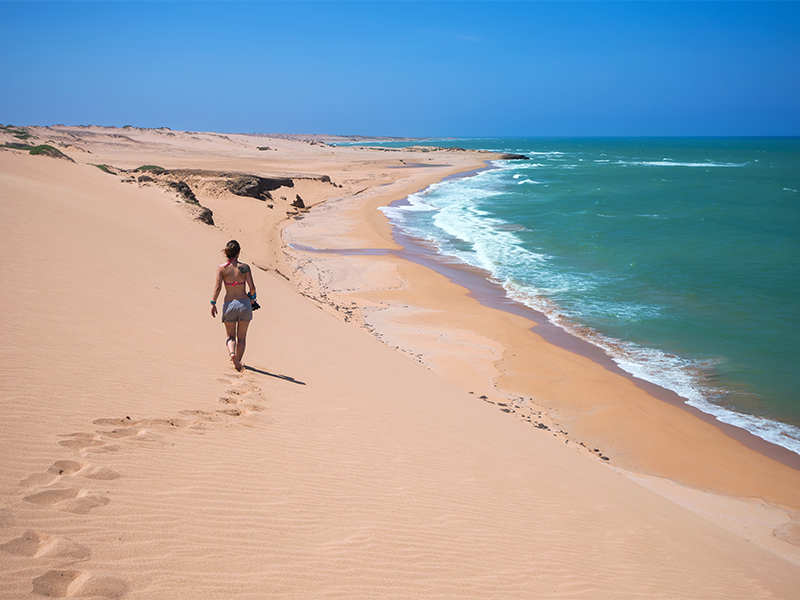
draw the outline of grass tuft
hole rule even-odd
[[[5,126],[0,125],[0,130],[10,133],[15,137],[22,140],[25,140],[34,137],[24,128],[17,128],[11,125]]]
[[[3,147],[8,148],[20,150],[31,150],[34,146],[27,144],[15,142],[10,142],[3,145]]]
[[[68,160],[73,163],[75,161],[56,148],[52,146],[45,144],[34,146],[21,143],[13,142],[4,144],[0,147],[9,148],[19,150],[27,150],[32,155],[41,155]]]
[[[116,175],[116,173],[110,169],[107,165],[103,164],[93,164],[91,165],[96,167],[102,171],[109,174]]]
[[[56,148],[52,146],[45,144],[30,147],[29,152],[32,155],[41,155],[48,156],[54,158],[60,158],[72,161],[72,159],[62,152]]]

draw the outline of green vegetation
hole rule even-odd
[[[116,175],[116,173],[110,169],[107,165],[103,164],[93,164],[91,165],[96,167],[102,171],[109,174]]]
[[[21,150],[27,150],[32,155],[42,155],[54,158],[60,158],[75,162],[71,158],[53,146],[45,144],[35,146],[27,144],[15,142],[11,142],[2,145],[0,147]]]
[[[14,142],[10,142],[3,145],[2,147],[15,149],[20,150],[29,150],[35,146],[27,144]]]
[[[25,140],[34,137],[24,128],[16,128],[12,125],[4,126],[0,125],[0,130],[10,133],[15,137],[22,140]]]
[[[154,165],[143,165],[134,170],[139,171],[165,171],[167,170],[162,167]]]
[[[30,155],[43,155],[55,158],[61,158],[69,160],[73,162],[72,159],[56,148],[46,144],[31,147],[29,151]]]

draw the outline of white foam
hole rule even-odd
[[[719,163],[711,161],[698,163],[688,162],[675,162],[668,159],[657,161],[618,161],[613,164],[617,165],[644,166],[685,167],[696,168],[725,168],[744,167],[748,163]]]
[[[509,281],[504,284],[509,298],[520,302],[546,315],[550,322],[576,336],[604,350],[620,368],[633,376],[672,391],[685,400],[687,404],[715,417],[721,422],[741,428],[767,441],[800,454],[800,428],[763,417],[745,414],[719,404],[714,400],[725,398],[725,390],[715,388],[709,384],[707,375],[714,369],[715,363],[711,361],[693,361],[655,349],[646,348],[633,343],[614,339],[579,324],[564,313],[562,309],[546,297],[520,287]],[[623,309],[616,317],[628,319],[643,315],[637,307],[631,312],[629,308],[617,306],[615,310]]]

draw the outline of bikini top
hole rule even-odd
[[[243,285],[247,282],[245,281],[239,282],[235,281],[231,283],[225,282],[223,283],[226,285],[234,286],[239,285]],[[222,266],[228,266],[232,264],[230,260]]]

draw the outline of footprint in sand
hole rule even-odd
[[[153,419],[135,420],[130,417],[122,418],[103,418],[94,420],[93,424],[100,426],[114,426],[115,429],[108,431],[97,431],[98,434],[108,437],[115,438],[123,438],[136,436],[136,439],[149,441],[149,436],[156,437],[147,429],[161,429],[170,430],[187,428],[191,426],[192,422],[188,420],[179,418],[161,419]]]
[[[85,514],[95,508],[108,504],[110,501],[107,497],[78,488],[62,488],[58,489],[51,489],[45,490],[23,497],[23,501],[43,506],[51,506],[61,511],[70,512],[77,514]]]
[[[33,592],[42,596],[59,598],[76,596],[114,599],[123,597],[128,589],[128,585],[122,580],[111,577],[98,577],[86,571],[67,569],[69,570],[52,570],[32,580]]]
[[[219,401],[224,404],[238,404],[245,400],[234,393],[232,396],[228,396],[220,397]],[[233,392],[228,392],[231,393]]]
[[[21,481],[21,485],[25,487],[29,487],[48,484],[57,479],[65,475],[71,475],[83,469],[88,464],[70,460],[62,460],[56,462],[44,472],[33,474]]]
[[[238,408],[231,408],[227,409],[222,409],[217,411],[218,413],[234,417],[239,417],[243,416],[248,412],[242,410]]]
[[[208,422],[219,422],[223,419],[214,413],[201,410],[185,410],[180,412],[180,414],[195,417],[196,419],[195,423]]]
[[[60,440],[59,445],[84,453],[94,452],[98,453],[119,451],[119,447],[113,444],[109,444],[96,434],[84,433],[75,433],[62,436],[69,439]]]
[[[170,430],[187,428],[193,424],[191,421],[184,419],[173,418],[169,419],[150,419],[143,422],[150,427],[168,429]]]
[[[47,485],[73,475],[98,480],[113,480],[122,476],[111,468],[94,466],[89,463],[69,460],[61,460],[56,462],[44,472],[31,475],[21,481],[20,485],[27,488],[37,486]]]
[[[0,545],[0,550],[9,554],[34,558],[68,558],[78,560],[86,560],[90,555],[89,549],[66,538],[48,535],[31,529],[26,531],[19,537]]]
[[[89,466],[77,474],[80,476],[85,477],[90,479],[107,481],[120,478],[122,475],[112,469],[107,467]]]
[[[122,418],[106,418],[94,419],[93,424],[100,426],[133,426],[141,424],[141,421],[132,419],[128,416]]]
[[[104,437],[114,439],[124,439],[125,441],[148,442],[159,442],[162,438],[148,429],[138,426],[123,428],[118,428],[107,431],[102,431],[98,430],[98,434]]]

